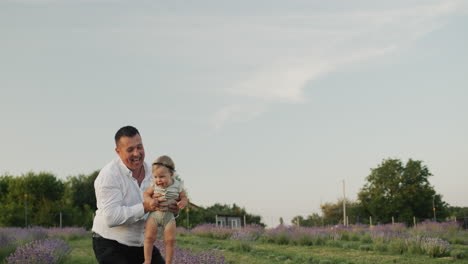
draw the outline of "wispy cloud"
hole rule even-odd
[[[219,129],[223,127],[227,122],[233,123],[242,122],[246,122],[250,120],[254,119],[264,113],[268,105],[265,102],[252,104],[246,103],[244,102],[242,103],[233,104],[225,106],[216,113],[213,118],[212,123],[215,129]]]
[[[228,108],[221,108],[214,118],[215,127],[220,128],[224,124],[231,121],[248,120],[258,117],[276,103],[303,103],[307,101],[304,90],[313,85],[313,81],[335,71],[390,54],[413,43],[444,24],[444,18],[456,12],[462,5],[462,1],[437,1],[429,4],[405,7],[322,14],[308,17],[300,16],[277,17],[271,20],[257,21],[250,29],[242,27],[248,36],[256,36],[256,45],[250,50],[244,47],[242,57],[256,65],[244,78],[233,83],[226,91],[230,94],[237,97],[240,103],[244,97],[256,99],[258,103],[264,106],[262,112]],[[252,58],[258,58],[258,50],[263,48],[264,61],[252,61]]]

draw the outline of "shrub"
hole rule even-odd
[[[389,249],[392,253],[393,252],[397,253],[402,254],[407,251],[407,245],[405,239],[397,238],[392,240],[388,243]]]
[[[388,251],[388,247],[386,243],[380,242],[376,242],[372,245],[374,245],[374,250],[377,251],[385,252]]]
[[[64,240],[58,239],[47,239],[45,240],[37,240],[29,243],[21,247],[18,247],[14,253],[9,256],[6,260],[6,264],[51,264],[58,263],[66,256],[71,252],[71,248],[66,244]]]
[[[406,239],[406,241],[405,241],[407,246],[408,252],[415,254],[419,254],[424,253],[424,251],[422,247],[422,242],[425,238],[418,235]]]
[[[370,251],[371,250],[371,246],[369,245],[361,245],[360,247],[359,245],[359,250],[364,251]]]
[[[4,232],[0,232],[0,261],[7,257],[9,255],[14,251],[16,247],[15,242],[16,241],[15,237],[11,234]]]
[[[235,244],[235,248],[237,251],[244,252],[250,252],[252,249],[253,248],[251,243],[246,241],[236,241]]]
[[[191,249],[187,249],[175,247],[173,262],[173,264],[194,263],[200,263],[221,264],[225,264],[223,253],[218,253],[214,250],[206,250],[195,252]],[[157,240],[155,243],[156,247],[160,249],[161,254],[164,256],[165,254],[165,246],[164,242]]]
[[[438,238],[424,238],[421,242],[421,248],[422,248],[424,253],[425,253],[431,257],[439,257],[446,256],[450,250],[450,245],[448,242]]]
[[[233,233],[233,229],[222,227],[217,227],[216,225],[212,224],[203,224],[205,225],[200,225],[194,228],[193,228],[191,232],[197,235],[210,238],[222,239],[226,239],[230,237]]]
[[[338,247],[342,247],[342,242],[335,240],[327,240],[326,243],[327,246]]]
[[[460,250],[453,250],[450,252],[450,256],[456,259],[462,259],[466,258],[466,255],[464,251]]]
[[[63,228],[50,228],[46,230],[48,237],[53,238],[59,238],[67,241],[74,240],[75,240],[82,237],[86,237],[86,236],[90,237],[90,234],[85,228],[81,227],[67,227]]]
[[[363,235],[360,239],[361,242],[364,243],[372,243],[372,238],[370,234],[367,234]]]

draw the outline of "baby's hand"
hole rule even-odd
[[[180,209],[184,209],[187,205],[187,201],[184,199],[178,202],[177,203],[178,208]]]

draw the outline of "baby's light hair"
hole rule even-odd
[[[173,174],[175,171],[175,165],[173,161],[169,156],[165,155],[164,155],[157,158],[152,165],[153,165],[153,170],[158,168],[159,167],[165,167]]]

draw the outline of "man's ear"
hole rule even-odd
[[[115,149],[115,151],[118,155],[120,151],[120,150],[117,146]]]

